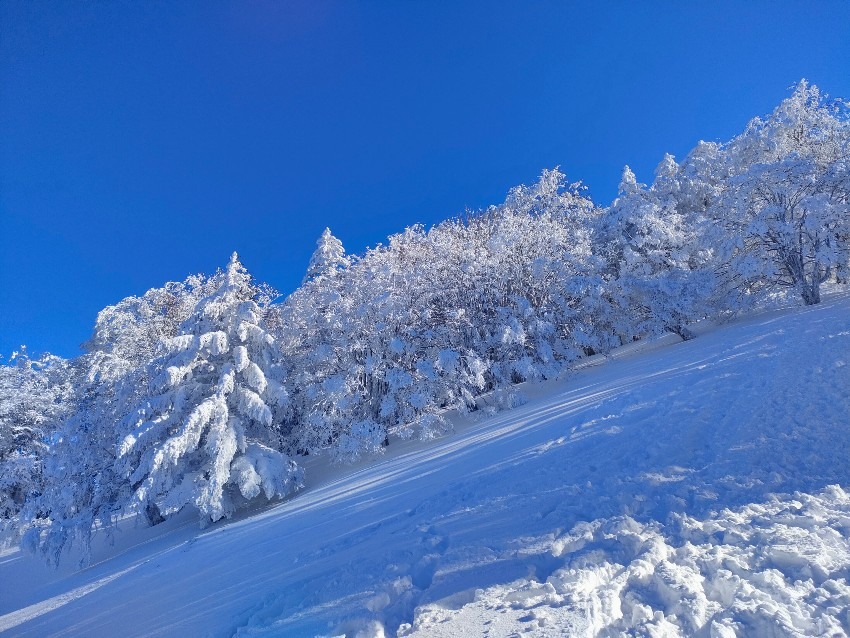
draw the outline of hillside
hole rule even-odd
[[[93,533],[106,534],[128,516],[140,516],[152,528],[191,509],[205,525],[299,494],[318,457],[351,464],[382,454],[393,439],[435,441],[455,431],[451,413],[491,414],[519,403],[513,393],[519,384],[562,378],[626,344],[646,343],[671,332],[687,342],[706,324],[793,304],[819,305],[822,293],[850,282],[850,106],[801,79],[788,98],[727,142],[700,142],[679,161],[666,153],[648,184],[625,166],[617,198],[606,208],[592,202],[581,182],[570,182],[558,169],[544,170],[536,183],[511,188],[503,202],[429,227],[416,223],[360,254],[350,253],[328,228],[321,234],[300,287],[285,297],[250,273],[234,251],[225,269],[169,282],[101,309],[81,355],[69,360],[20,347],[0,369],[0,544],[21,542],[54,566],[76,551],[90,565]],[[477,404],[489,396],[493,404],[476,413]]]
[[[455,432],[433,443],[393,440],[383,456],[354,466],[329,466],[323,457],[309,457],[306,488],[286,502],[199,530],[194,513],[185,513],[151,529],[122,525],[111,545],[96,537],[91,566],[77,572],[71,559],[52,572],[39,560],[9,549],[0,559],[0,631],[13,635],[332,636],[582,635],[628,631],[668,635],[838,635],[850,631],[850,465],[850,294],[827,296],[820,305],[759,314],[722,327],[695,326],[698,337],[685,343],[673,338],[620,350],[558,380],[520,386],[528,403],[492,416],[486,409],[455,419]]]

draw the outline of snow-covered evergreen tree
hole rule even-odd
[[[132,499],[131,489],[116,471],[116,458],[120,434],[116,426],[145,395],[150,383],[151,363],[161,340],[175,336],[183,322],[189,317],[200,300],[216,289],[216,283],[211,279],[195,276],[179,283],[172,282],[150,290],[141,297],[130,297],[104,309],[98,315],[92,336],[83,346],[89,351],[68,364],[68,372],[72,388],[65,402],[64,419],[54,434],[43,465],[45,486],[41,495],[28,503],[21,516],[21,525],[29,549],[40,551],[48,561],[55,564],[66,547],[75,542],[81,546],[85,563],[93,528],[111,530],[110,525]]]
[[[303,283],[331,274],[338,269],[347,267],[351,262],[346,256],[342,242],[332,234],[329,228],[325,228],[318,240],[316,249],[311,257]]]
[[[118,447],[118,474],[129,482],[139,506],[152,524],[188,505],[197,507],[203,520],[215,521],[234,512],[241,502],[263,495],[266,499],[280,498],[302,485],[302,470],[279,449],[289,423],[289,400],[281,375],[280,359],[274,339],[262,326],[263,310],[257,300],[259,290],[234,254],[225,272],[217,278],[219,289],[201,301],[193,314],[184,322],[179,335],[165,341],[164,352],[154,361],[150,396],[124,422],[130,429]]]
[[[198,286],[178,287],[167,306],[187,315],[171,335],[165,330],[156,358],[144,361],[149,341],[145,315],[135,311],[151,305],[134,298],[99,317],[94,350],[73,362],[74,410],[55,435],[45,467],[44,493],[26,506],[22,522],[25,546],[41,552],[50,563],[57,563],[68,546],[78,543],[86,562],[92,533],[96,528],[108,532],[123,513],[138,512],[154,524],[187,505],[198,508],[202,521],[215,521],[255,497],[278,498],[301,486],[303,472],[281,451],[292,427],[289,400],[282,382],[281,357],[274,340],[262,325],[269,298],[251,279],[234,254],[228,268]],[[109,331],[120,338],[99,342],[97,336]],[[209,293],[197,299],[200,289]]]

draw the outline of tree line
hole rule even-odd
[[[360,255],[350,255],[328,229],[321,235],[301,286],[280,303],[273,288],[255,281],[234,254],[226,268],[210,276],[196,275],[102,309],[82,356],[72,360],[16,352],[11,365],[0,366],[0,516],[6,533],[54,563],[76,542],[86,553],[94,530],[108,532],[120,517],[133,513],[154,525],[190,505],[204,522],[216,521],[257,499],[278,499],[300,488],[305,478],[298,459],[321,452],[343,462],[378,453],[396,437],[429,440],[450,431],[447,410],[476,411],[480,396],[492,392],[491,406],[511,407],[522,401],[517,383],[560,376],[578,359],[669,331],[689,340],[695,321],[724,318],[777,302],[819,303],[823,284],[846,284],[850,262],[850,121],[847,102],[830,99],[804,80],[768,117],[753,119],[742,133],[727,143],[701,142],[680,162],[665,155],[648,186],[625,167],[617,199],[607,208],[596,205],[558,170],[545,170],[536,184],[514,188],[502,204],[427,228],[415,225]]]

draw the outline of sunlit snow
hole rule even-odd
[[[136,527],[127,519],[111,545],[96,537],[91,566],[79,572],[71,559],[52,572],[38,559],[10,549],[0,557],[0,629],[13,635],[334,636],[533,636],[646,634],[662,636],[841,635],[850,632],[850,419],[850,294],[826,297],[820,305],[757,315],[724,327],[696,326],[697,338],[681,343],[673,337],[620,350],[558,380],[521,386],[526,404],[491,416],[486,408],[467,416],[448,415],[455,431],[434,442],[393,439],[385,454],[350,467],[329,465],[324,457],[308,457],[306,488],[285,502],[201,529],[191,511],[152,528]]]

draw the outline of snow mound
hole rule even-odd
[[[536,636],[584,635],[709,636],[721,638],[744,635],[775,636],[833,636],[850,634],[850,495],[835,484],[814,495],[800,493],[698,519],[684,515],[672,515],[667,525],[654,522],[643,524],[624,516],[582,523],[548,544],[552,557],[566,558],[565,567],[555,570],[543,583],[528,578],[474,592],[473,600],[457,609],[438,602],[417,608],[414,623],[400,628],[399,637],[477,635],[487,627],[489,637],[515,635],[517,631]]]

